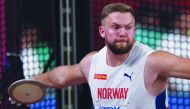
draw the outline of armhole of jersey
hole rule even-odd
[[[106,48],[105,46],[104,48],[103,48],[95,54],[93,55],[91,60],[89,72],[88,79],[88,83],[90,83],[92,78],[93,79],[94,79],[93,76],[94,72],[92,71],[95,71],[95,66],[96,68],[97,61],[101,54],[100,53],[104,52]]]
[[[165,91],[160,94],[161,95],[156,96],[156,109],[169,109],[168,97],[167,86],[165,90]],[[145,65],[148,57],[148,56],[154,52],[158,51],[159,50],[154,50],[152,51],[147,54],[145,63]],[[146,88],[144,89],[148,92]],[[144,75],[143,78],[144,80]],[[144,86],[145,88],[145,83]]]
[[[144,75],[146,74],[144,74],[145,72],[145,68],[148,56],[154,52],[156,51],[151,51],[147,53],[144,60],[144,70],[143,68],[144,71],[142,78],[143,76],[143,84],[144,90],[147,92],[145,93],[149,93],[145,86],[145,79]]]
[[[90,84],[92,78],[93,80],[92,76],[93,78],[93,72],[92,72],[95,66],[94,63],[95,65],[95,61],[97,57],[97,54],[94,54],[92,57],[90,65],[89,73],[88,78],[88,83]]]

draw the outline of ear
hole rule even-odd
[[[102,38],[105,38],[105,27],[104,26],[100,26],[99,29],[99,33]]]

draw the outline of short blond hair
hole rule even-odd
[[[134,9],[130,6],[122,3],[113,3],[106,5],[103,9],[101,15],[101,22],[103,26],[104,22],[104,19],[110,14],[114,12],[119,12],[123,13],[127,12],[131,13],[134,18],[135,18],[135,13]]]

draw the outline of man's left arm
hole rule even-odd
[[[190,79],[190,59],[181,57],[179,57],[168,52],[162,51],[157,51],[155,52],[150,55],[151,63],[156,68],[159,73],[158,75],[160,76],[171,77],[175,77],[179,78]]]

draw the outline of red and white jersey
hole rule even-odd
[[[89,75],[89,85],[91,90],[91,94],[93,99],[93,102],[95,109],[156,109],[155,100],[156,96],[153,96],[149,94],[145,88],[144,79],[144,72],[145,62],[148,55],[153,52],[153,50],[147,46],[140,43],[136,41],[128,57],[123,64],[120,65],[115,67],[108,66],[106,62],[106,58],[107,48],[105,47],[98,52],[98,53],[94,55],[92,59],[91,64]]]

